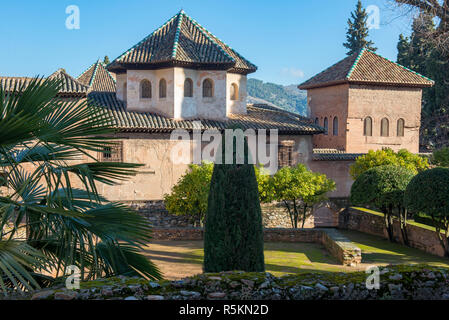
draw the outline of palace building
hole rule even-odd
[[[211,129],[221,131],[230,126],[237,125],[244,129],[277,129],[279,137],[277,156],[280,167],[304,162],[312,170],[324,173],[337,182],[337,189],[330,197],[347,197],[352,183],[348,168],[359,154],[387,147],[397,150],[404,148],[419,153],[419,136],[422,89],[434,85],[431,80],[365,49],[344,59],[300,85],[299,89],[307,90],[308,97],[309,117],[304,117],[270,105],[247,104],[247,76],[258,68],[190,17],[182,10],[159,28],[107,65],[97,61],[75,79],[61,68],[49,77],[63,80],[59,95],[61,99],[87,101],[103,108],[112,115],[118,144],[108,152],[95,155],[100,161],[119,161],[144,164],[137,175],[117,186],[100,185],[98,190],[110,200],[135,202],[161,200],[188,168],[188,164],[174,164],[170,157],[171,150],[177,142],[170,139],[170,133],[177,129],[194,130],[199,121],[202,130]],[[27,84],[30,78],[2,76],[0,85],[3,90],[10,91]]]
[[[114,60],[107,66],[98,60],[78,77],[74,78],[61,69],[49,77],[61,79],[63,83],[59,96],[64,99],[87,101],[103,108],[111,114],[117,131],[114,138],[118,138],[116,147],[95,156],[102,161],[119,161],[144,164],[136,176],[118,186],[99,185],[100,192],[110,200],[131,201],[148,201],[161,200],[188,169],[188,164],[174,163],[171,158],[171,150],[178,142],[170,139],[170,134],[177,129],[192,131],[199,122],[202,130],[208,129],[221,131],[236,124],[243,129],[266,130],[277,129],[279,138],[278,152],[279,166],[294,165],[299,162],[308,163],[312,157],[312,135],[324,132],[322,128],[308,118],[268,105],[247,105],[247,75],[256,71],[257,67],[243,57],[182,11],[140,42]],[[29,78],[0,77],[0,85],[7,92],[29,82]]]

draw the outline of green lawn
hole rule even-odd
[[[393,244],[381,238],[353,231],[339,231],[362,249],[362,264],[356,267],[346,267],[339,264],[326,250],[322,245],[310,243],[265,243],[265,255],[266,271],[278,276],[288,274],[295,274],[305,272],[350,272],[364,270],[369,266],[374,265],[403,264],[426,264],[437,266],[449,267],[449,260],[428,254],[422,251],[397,244]],[[177,279],[197,274],[202,273],[203,251],[203,241],[157,241],[150,244],[146,251],[147,256],[159,266],[167,279]]]

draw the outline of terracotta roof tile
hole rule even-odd
[[[59,95],[80,96],[86,96],[89,90],[89,87],[80,82],[66,73],[64,69],[59,69],[47,78],[49,79],[57,79],[61,80],[61,87],[59,91]],[[0,86],[4,91],[8,92],[17,90],[20,88],[25,89],[33,79],[26,77],[0,77]]]
[[[334,149],[314,149],[313,151],[313,155],[312,159],[315,161],[354,161],[360,156],[364,155],[364,153],[346,153],[345,151]]]
[[[320,73],[298,86],[301,89],[308,89],[333,85],[344,83],[369,84],[400,86],[428,87],[433,85],[434,81],[419,74],[407,68],[385,58],[367,49],[362,49],[361,51],[350,56],[344,59]]]
[[[116,92],[116,81],[112,75],[106,68],[106,66],[99,60],[93,64],[84,72],[77,78],[78,81],[89,87],[90,91],[105,92]]]

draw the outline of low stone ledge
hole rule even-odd
[[[333,256],[342,264],[348,266],[356,266],[362,262],[362,254],[361,249],[357,246],[335,229],[327,229],[323,231],[322,243],[331,254]]]

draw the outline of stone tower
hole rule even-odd
[[[415,153],[419,153],[419,135],[421,112],[422,89],[434,85],[433,81],[415,72],[389,60],[367,49],[364,49],[344,59],[300,85],[299,89],[307,89],[308,103],[312,120],[326,129],[324,134],[314,136],[313,142],[316,149],[335,149],[348,153],[363,153],[388,147],[394,150],[405,149]]]
[[[246,97],[247,74],[255,72],[258,68],[249,62],[190,17],[182,10],[147,37],[113,61],[108,66],[108,70],[116,74],[117,84],[117,98],[126,102],[128,111],[151,112],[174,119],[226,119],[229,114],[247,114]]]

